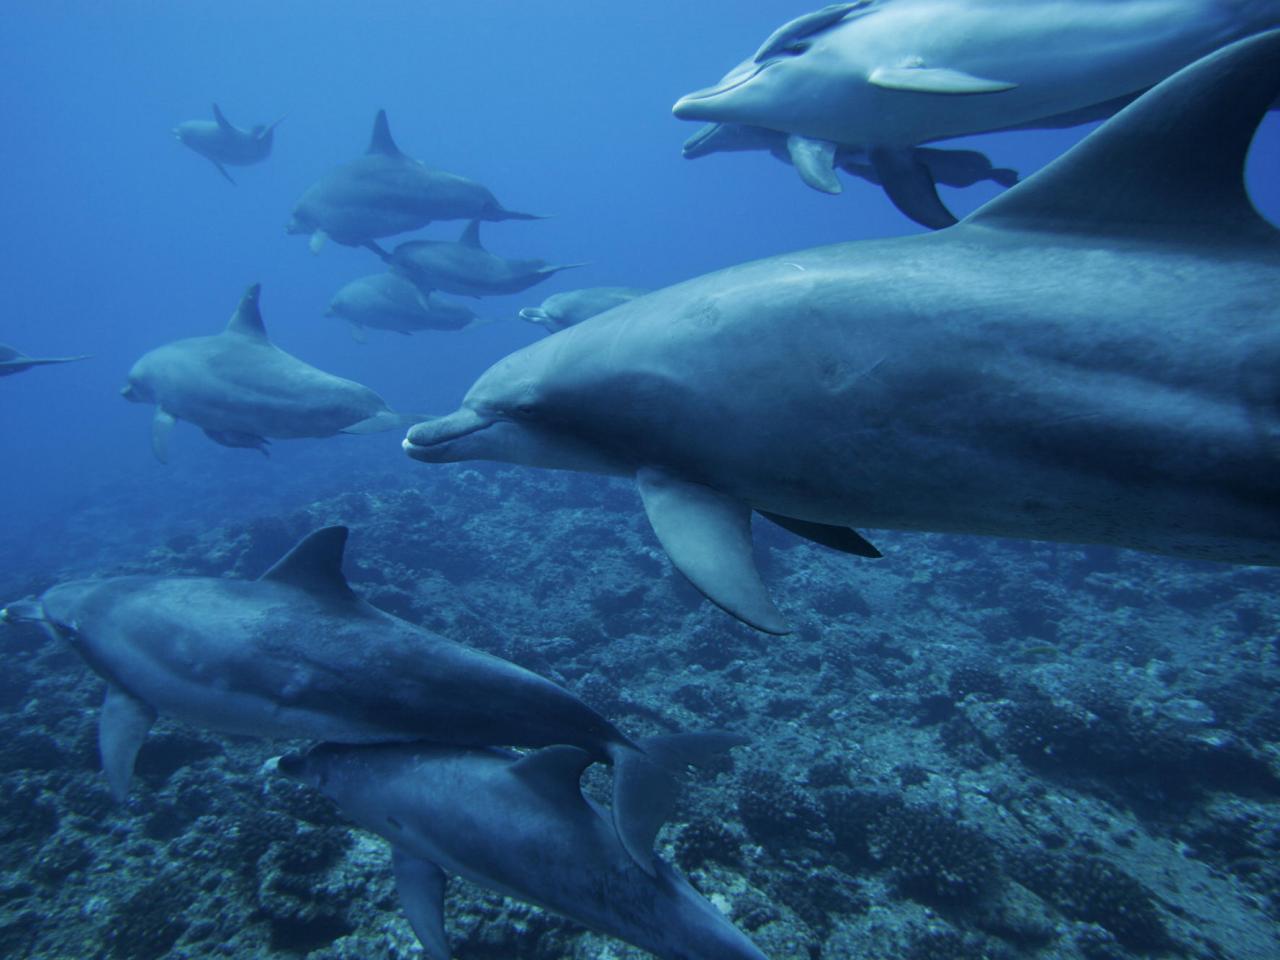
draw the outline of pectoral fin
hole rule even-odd
[[[793,134],[787,138],[787,149],[792,162],[804,183],[814,189],[829,194],[839,194],[842,190],[842,185],[835,173],[834,167],[837,145],[831,141],[811,139]]]
[[[169,439],[175,420],[175,418],[161,407],[157,407],[153,420],[151,438],[153,453],[159,462],[167,464]]]
[[[963,71],[944,68],[929,68],[921,66],[880,67],[873,70],[868,77],[870,83],[881,88],[909,92],[956,95],[997,93],[1015,88],[1019,84],[974,76]]]
[[[704,485],[685,481],[653,468],[642,468],[635,477],[646,511],[655,532],[674,565],[711,601],[752,627],[773,634],[789,633],[791,628],[768,595],[754,563],[750,525],[751,509],[744,503]]]
[[[444,928],[443,907],[446,878],[442,870],[435,863],[413,857],[393,844],[393,870],[402,907],[410,924],[422,946],[428,960],[450,960],[450,953]]]
[[[957,221],[938,196],[934,180],[927,167],[914,149],[906,148],[873,147],[869,154],[875,174],[882,184],[889,198],[900,211],[915,222],[931,229],[941,229],[954,225]]]
[[[215,160],[209,161],[216,167],[221,174],[231,185],[236,186],[237,184],[235,180],[230,175],[222,164]]]
[[[148,705],[114,685],[109,685],[99,718],[99,746],[101,762],[113,796],[119,802],[124,802],[127,798],[138,752],[156,718],[156,712]]]
[[[813,523],[762,511],[757,511],[765,518],[798,536],[840,552],[867,558],[878,559],[883,556],[878,549],[854,530],[847,527]]]

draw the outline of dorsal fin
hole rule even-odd
[[[266,341],[268,339],[259,308],[260,283],[254,283],[246,291],[227,325],[226,332]]]
[[[380,154],[391,157],[399,157],[403,155],[392,138],[387,117],[385,110],[379,110],[375,119],[370,141],[366,153],[370,154]]]
[[[479,237],[480,220],[471,220],[460,236],[459,241],[462,244],[474,248],[484,250]]]
[[[275,581],[288,584],[311,593],[322,594],[332,599],[352,600],[355,596],[341,570],[348,529],[344,526],[332,526],[319,529],[304,538],[258,579],[265,581]]]
[[[510,772],[537,793],[559,803],[570,802],[584,802],[579,784],[582,773],[592,761],[591,755],[581,748],[565,745],[558,745],[544,748],[525,755],[511,764]]]
[[[1152,89],[1055,162],[974,212],[964,223],[1059,232],[1109,233],[1244,244],[1275,244],[1280,236],[1257,212],[1247,194],[1243,178],[1246,155],[1258,124],[1280,93],[1280,31],[1272,31],[1237,42],[1190,65]]]
[[[225,117],[216,103],[212,103],[212,111],[215,121],[220,128],[225,131],[234,131],[235,129]]]

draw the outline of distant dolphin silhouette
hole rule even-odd
[[[68,363],[90,358],[86,355],[52,358],[38,358],[30,357],[10,346],[0,343],[0,376],[6,376],[16,374],[37,366]]]
[[[249,130],[238,129],[228,121],[215,102],[212,106],[214,121],[200,120],[183,121],[173,131],[175,138],[186,146],[208,159],[229,182],[235,186],[235,182],[223,165],[251,165],[265,160],[271,152],[275,127],[284,119],[279,119],[268,125],[258,125]]]
[[[552,294],[538,307],[521,308],[518,314],[523,320],[542,326],[549,334],[572,326],[645,294],[647,290],[629,287],[592,287]]]
[[[332,299],[325,314],[345,319],[351,326],[353,338],[364,343],[366,327],[408,334],[425,330],[455,331],[486,323],[465,305],[430,293],[423,294],[413,283],[393,271],[358,278],[344,285]]]
[[[1232,563],[1280,565],[1280,233],[1255,211],[1244,188],[1243,164],[1256,127],[1280,91],[1280,30],[1236,43],[1187,67],[1140,98],[1056,161],[947,230],[909,237],[836,244],[736,266],[649,294],[501,359],[472,386],[458,412],[413,427],[404,444],[409,456],[428,462],[485,459],[634,476],[654,531],[674,563],[707,597],[747,623],[771,633],[790,629],[761,582],[751,553],[751,511],[789,520],[792,530],[818,540],[851,525],[1101,544]]]
[[[464,177],[433,168],[402,153],[391,136],[385,111],[378,111],[366,155],[334,169],[310,187],[297,202],[286,231],[291,234],[310,234],[310,250],[317,253],[327,236],[344,245],[359,246],[384,237],[412,230],[437,220],[475,219],[492,221],[541,219],[537,215],[512,211],[503,207],[486,187]]]
[[[359,434],[385,431],[412,421],[413,415],[395,414],[377,394],[361,384],[326,373],[279,349],[269,341],[259,309],[260,284],[250,286],[222,334],[179,340],[150,351],[134,364],[122,394],[129,401],[156,404],[152,433],[153,452],[161,462],[167,462],[168,436],[176,419],[186,420],[202,428],[209,438],[225,446],[258,449],[265,453],[269,438],[327,437],[340,433]]]

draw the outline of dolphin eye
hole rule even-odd
[[[536,414],[537,410],[535,405],[529,402],[525,402],[516,405],[513,409],[513,413],[518,417],[526,419],[533,418]]]
[[[806,41],[800,41],[791,44],[783,48],[778,52],[786,55],[797,56],[802,54],[810,48],[811,44]]]

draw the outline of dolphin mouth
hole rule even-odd
[[[709,151],[709,146],[712,140],[721,132],[723,125],[719,123],[709,123],[700,129],[687,139],[682,146],[682,156],[686,159],[694,159],[702,156]]]
[[[482,432],[497,422],[494,418],[485,416],[465,407],[452,414],[419,423],[409,430],[402,444],[402,448],[409,457],[424,462],[448,462],[452,460],[453,446],[458,442]]]
[[[38,600],[22,600],[11,603],[0,609],[0,624],[37,623],[45,623],[46,619],[42,606]]]
[[[689,93],[679,99],[673,107],[673,116],[683,119],[706,119],[699,114],[699,107],[709,101],[728,93],[746,84],[771,65],[772,61],[755,64],[751,69],[732,74],[713,86]]]

